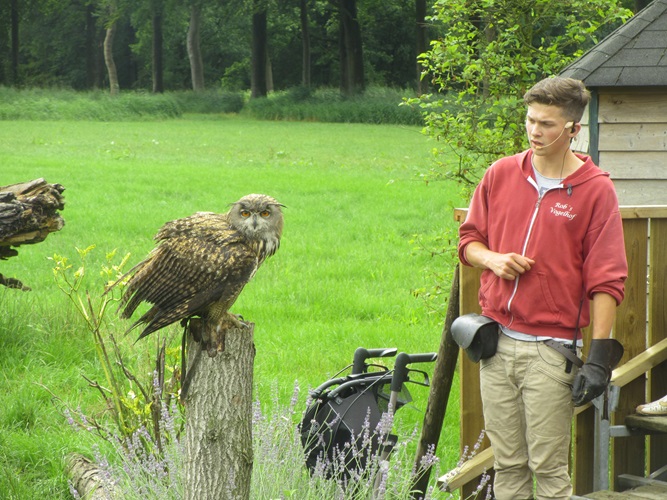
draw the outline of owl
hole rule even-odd
[[[249,194],[234,202],[227,213],[198,212],[191,216],[165,223],[155,237],[157,245],[146,258],[127,273],[119,282],[127,280],[120,302],[121,317],[129,319],[143,301],[153,306],[133,324],[128,331],[140,326],[144,326],[138,340],[170,324],[197,316],[215,325],[238,325],[238,319],[228,311],[261,264],[278,250],[283,228],[282,205],[270,196],[262,194]]]

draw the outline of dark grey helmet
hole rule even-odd
[[[451,332],[454,340],[459,346],[465,350],[470,359],[474,362],[491,357],[495,354],[498,340],[498,325],[493,319],[479,314],[472,313],[460,316],[453,321],[451,328]]]

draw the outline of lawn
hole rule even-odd
[[[156,122],[2,122],[0,129],[0,186],[40,178],[65,186],[65,228],[38,245],[19,248],[19,256],[2,262],[2,274],[23,280],[33,291],[0,290],[0,388],[6,399],[0,407],[0,491],[10,492],[6,498],[70,498],[62,471],[62,457],[71,450],[90,452],[90,441],[70,429],[51,401],[53,393],[73,407],[95,410],[100,400],[80,375],[101,378],[92,340],[66,298],[54,284],[50,255],[65,255],[76,262],[76,249],[96,245],[89,263],[91,295],[100,295],[103,284],[94,274],[108,252],[117,248],[118,255],[131,254],[129,264],[134,266],[153,246],[152,237],[164,222],[200,211],[225,212],[229,203],[253,191],[272,195],[286,206],[283,240],[279,252],[264,264],[232,309],[255,324],[255,383],[260,401],[276,390],[283,401],[288,401],[297,381],[304,401],[307,389],[320,384],[349,363],[356,347],[395,347],[408,353],[437,351],[441,333],[446,286],[442,295],[428,301],[415,291],[433,288],[436,274],[446,273],[452,259],[433,255],[421,246],[453,231],[452,208],[461,204],[455,184],[446,182],[424,182],[419,174],[429,170],[432,145],[417,127],[374,125],[255,121],[234,116],[192,117]],[[458,406],[452,400],[439,450],[446,469],[458,459]],[[414,404],[398,412],[403,426],[421,425],[428,389],[413,387]],[[149,338],[136,344],[128,337],[120,346],[139,362],[154,357],[155,341]],[[131,323],[111,315],[107,328],[119,336]],[[166,332],[178,346],[179,327]]]

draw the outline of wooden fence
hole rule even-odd
[[[667,394],[667,343],[660,344],[657,356],[652,348],[650,357],[645,351],[667,337],[667,206],[644,206],[640,207],[621,207],[624,229],[625,247],[629,268],[625,298],[618,309],[613,334],[624,346],[625,353],[611,381],[621,387],[617,409],[611,416],[611,425],[622,424],[625,416],[634,412],[636,406],[644,402],[654,400]],[[618,474],[631,474],[641,476],[667,464],[667,435],[618,437],[612,440],[609,461],[610,485],[612,490]],[[594,460],[594,438],[599,423],[591,404],[577,409],[573,429],[571,471],[575,494],[581,495],[593,491],[596,474]],[[461,448],[474,446],[484,426],[479,388],[479,367],[461,354],[459,360],[461,389],[460,393],[461,423],[460,436]],[[493,469],[493,455],[486,438],[480,448],[481,452],[457,471],[441,478],[440,484],[450,490],[461,488],[464,496],[470,494],[479,482],[479,474]],[[480,312],[477,298],[480,273],[477,269],[460,266],[460,314]],[[455,216],[461,223],[465,217],[466,210],[455,210]],[[586,347],[591,332],[584,330]]]

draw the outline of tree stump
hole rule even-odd
[[[52,232],[59,231],[64,225],[64,221],[57,211],[64,209],[64,199],[62,195],[64,187],[59,184],[50,184],[41,178],[32,181],[0,187],[0,260],[4,260],[17,255],[18,251],[13,248],[25,244],[32,244],[41,242]],[[0,274],[0,285],[26,290],[30,289],[15,278],[7,278]]]
[[[184,476],[184,500],[217,500],[221,499],[244,500],[249,498],[253,460],[252,439],[252,404],[253,366],[255,353],[253,333],[255,324],[240,323],[221,332],[217,330],[220,325],[213,325],[197,319],[191,319],[187,331],[188,368],[190,381],[184,400],[187,412],[185,437]],[[219,338],[221,333],[223,337],[224,350],[209,349],[205,339]]]

